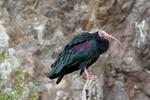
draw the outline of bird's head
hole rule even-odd
[[[106,38],[104,37],[109,38],[111,38],[115,40],[121,45],[122,44],[118,39],[111,35],[110,35],[104,31],[103,30],[99,30],[98,32],[98,36],[101,38]]]

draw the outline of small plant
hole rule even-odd
[[[21,100],[19,99],[28,100],[35,100],[37,97],[37,93],[38,87],[34,82],[30,81],[26,83],[24,82],[25,80],[25,75],[29,73],[26,72],[23,72],[23,69],[17,69],[19,70],[15,70],[10,77],[12,76],[11,80],[6,79],[2,79],[0,74],[0,99],[1,100]]]

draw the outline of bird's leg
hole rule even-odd
[[[89,74],[86,68],[84,68],[84,71],[86,75],[89,80],[91,79],[95,79],[96,77],[97,76],[91,75]]]

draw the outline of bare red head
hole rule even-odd
[[[104,31],[103,30],[100,30],[99,32],[98,30],[98,34],[100,38],[105,38],[105,37],[107,38],[111,38],[115,40],[121,45],[122,44],[118,39],[111,35],[110,35]]]

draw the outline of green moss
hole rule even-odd
[[[3,54],[0,54],[0,63],[4,61],[4,57],[5,58]]]

